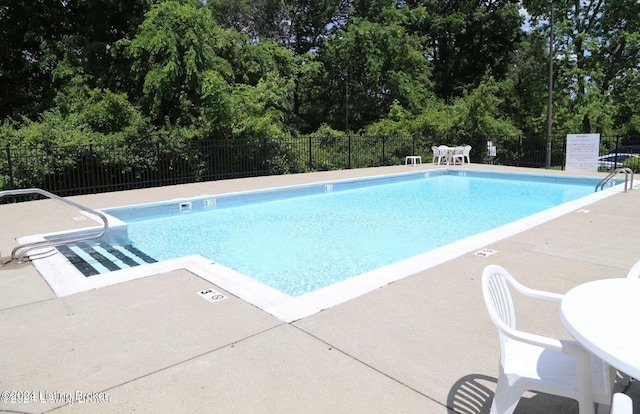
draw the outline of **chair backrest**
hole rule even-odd
[[[516,318],[514,304],[510,290],[510,285],[517,285],[518,283],[505,269],[497,265],[489,265],[484,270],[482,276],[482,287],[484,300],[489,314],[499,333],[501,360],[504,364],[506,356],[505,352],[508,335],[506,333],[507,329],[516,330]]]
[[[432,146],[432,150],[435,156],[439,156],[440,155],[440,151],[438,147],[434,146]]]
[[[517,283],[509,273],[505,269],[500,266],[494,265],[489,265],[484,270],[482,276],[482,283],[483,295],[488,312],[492,320],[501,333],[505,327],[516,329],[516,319],[513,301],[510,291],[509,284]]]
[[[464,147],[464,155],[466,156],[470,155],[470,152],[472,148],[472,147],[468,145]]]
[[[637,261],[632,267],[629,271],[627,275],[627,278],[635,279],[639,279],[640,277],[640,261]]]
[[[618,392],[613,395],[610,414],[633,414],[633,404],[632,400],[628,395]]]

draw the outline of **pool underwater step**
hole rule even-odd
[[[105,243],[90,244],[85,242],[62,246],[57,247],[58,251],[64,255],[84,276],[92,276],[117,270],[129,268],[144,264],[153,263],[158,261],[131,245],[115,246]]]

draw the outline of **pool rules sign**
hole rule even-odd
[[[568,134],[567,139],[565,171],[598,171],[599,141],[600,143],[600,134]]]

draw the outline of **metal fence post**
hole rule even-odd
[[[96,184],[97,164],[95,158],[95,153],[94,155],[92,144],[89,144],[89,158],[90,156],[89,165],[91,185],[91,186],[93,194],[97,194],[97,182]]]
[[[158,142],[160,141],[156,142],[157,172],[156,185],[159,186],[163,186],[165,183],[165,178],[164,169],[162,165],[160,142]]]
[[[308,139],[308,171],[312,171],[313,169],[312,149],[312,136],[310,135]]]
[[[11,154],[10,145],[7,145],[6,148],[7,158],[7,162],[9,179],[9,183],[10,189],[14,189],[15,187],[13,174],[12,161]]]
[[[522,154],[522,137],[520,134],[518,137],[518,147],[516,153],[516,158],[518,162],[517,165],[518,166],[520,165]]]
[[[271,175],[273,169],[269,167],[269,149],[267,137],[263,137],[263,152],[262,150],[263,156],[262,168],[266,173],[266,175]]]
[[[349,131],[347,132],[348,138],[348,169],[351,169],[352,167],[352,160],[351,135]]]
[[[217,144],[218,140],[217,139],[213,139],[211,144],[212,162],[213,178],[215,182],[219,179],[218,174],[218,166],[219,164],[218,159]]]

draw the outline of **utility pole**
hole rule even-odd
[[[345,124],[348,143],[348,159],[347,168],[350,169],[352,168],[351,159],[351,137],[349,125],[349,77],[347,71],[345,82]]]
[[[345,78],[345,120],[346,132],[348,136],[350,134],[349,127],[349,81],[348,72]]]
[[[548,89],[548,102],[547,125],[546,148],[546,161],[545,165],[547,169],[551,168],[551,159],[552,137],[552,108],[553,100],[552,96],[553,90],[553,60],[554,48],[553,44],[554,40],[554,13],[553,0],[551,0],[550,21],[549,48],[549,66]]]

